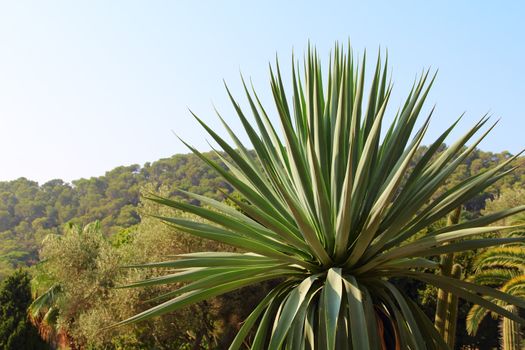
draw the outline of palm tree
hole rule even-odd
[[[315,49],[309,48],[304,63],[304,74],[298,73],[297,64],[292,58],[291,99],[287,95],[278,63],[270,70],[272,91],[282,134],[276,132],[273,121],[254,90],[243,82],[248,104],[253,116],[253,125],[227,89],[233,105],[250,141],[250,146],[243,144],[234,130],[219,116],[233,142],[233,147],[197,116],[197,120],[225,153],[216,152],[224,164],[219,164],[189,145],[193,152],[223,176],[245,199],[230,198],[241,210],[193,193],[184,193],[203,204],[199,207],[188,202],[150,196],[153,201],[202,217],[207,222],[199,223],[177,217],[158,217],[164,222],[185,233],[231,245],[239,249],[237,253],[206,252],[178,255],[175,260],[129,266],[135,268],[166,268],[169,272],[156,278],[134,283],[130,287],[179,282],[189,283],[161,297],[166,301],[119,324],[126,324],[143,320],[246,286],[273,279],[279,283],[254,309],[244,322],[230,348],[237,349],[247,345],[254,349],[444,349],[446,345],[422,310],[392,282],[391,278],[409,278],[425,282],[519,322],[523,319],[481,295],[525,307],[525,301],[497,290],[433,273],[439,264],[427,257],[523,240],[519,238],[484,239],[480,235],[508,227],[485,227],[491,223],[524,210],[525,206],[505,210],[473,220],[445,227],[421,237],[415,235],[511,171],[509,165],[515,157],[492,169],[469,178],[441,193],[434,195],[450,175],[477,146],[493,126],[470,144],[466,145],[488,122],[485,116],[456,142],[441,153],[440,148],[459,120],[446,130],[417,158],[416,153],[429,126],[430,114],[416,131],[416,122],[434,79],[427,71],[419,77],[389,126],[383,126],[393,86],[379,56],[365,103],[365,54],[361,62],[337,45],[325,80],[322,74],[321,64]]]
[[[48,342],[55,344],[58,344],[59,334],[63,333],[58,325],[57,320],[59,316],[59,299],[62,295],[62,289],[59,283],[54,283],[35,299],[29,306],[28,311],[31,321],[38,327],[40,335]]]
[[[525,298],[525,247],[522,245],[509,246],[494,248],[488,250],[478,255],[475,261],[476,273],[468,280],[474,283],[487,286],[496,287],[501,291],[520,298]],[[469,312],[467,316],[467,331],[471,334],[476,334],[479,326],[482,321],[490,311],[478,305],[474,305]],[[506,333],[507,329],[504,327],[516,326],[511,323],[505,323],[502,318],[501,322],[502,338]],[[505,307],[508,305],[504,302],[493,299],[491,301]],[[493,313],[493,317],[498,317],[498,313]],[[519,331],[517,336],[519,344],[520,337]]]

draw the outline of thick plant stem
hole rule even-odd
[[[440,335],[445,339],[445,327],[447,316],[448,311],[449,313],[448,297],[448,293],[444,290],[438,289],[437,301],[435,317],[435,326]],[[451,276],[454,256],[451,252],[451,254],[445,254],[441,256],[440,267],[441,265],[440,273],[444,276]],[[458,223],[460,218],[461,211],[461,207],[457,207],[453,212],[449,214],[447,222],[447,227]]]
[[[457,324],[458,306],[458,297],[448,292],[447,307],[447,314],[444,329],[444,338],[450,349],[454,349]],[[461,279],[462,269],[461,265],[454,263],[451,274],[453,278]]]
[[[434,323],[437,330],[442,337],[444,337],[447,312],[448,298],[448,293],[442,289],[438,289],[435,319]],[[441,257],[441,275],[447,276],[451,275],[452,264],[453,258],[453,254],[446,254]]]
[[[521,337],[520,332],[520,326],[518,323],[507,318],[503,318],[501,322],[501,340],[502,350],[520,350]],[[518,308],[513,305],[508,305],[504,308],[515,314],[518,314]]]

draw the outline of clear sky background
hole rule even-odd
[[[429,136],[435,136],[463,112],[468,112],[460,127],[464,130],[489,111],[502,119],[498,127],[480,147],[485,150],[519,152],[525,145],[525,114],[524,109],[525,5],[520,1],[247,1],[40,1],[0,1],[0,180],[9,180],[24,176],[42,183],[56,177],[69,181],[82,177],[98,176],[118,165],[140,164],[188,151],[173,135],[172,130],[199,148],[208,149],[205,134],[190,117],[188,107],[218,128],[212,105],[216,105],[227,120],[238,126],[222,85],[222,78],[227,81],[236,95],[241,97],[240,72],[251,78],[266,104],[270,105],[268,63],[278,53],[284,69],[289,69],[291,52],[302,54],[309,40],[317,46],[325,63],[335,41],[346,41],[349,37],[357,54],[366,49],[375,54],[379,46],[388,48],[395,93],[392,102],[397,108],[417,73],[426,67],[439,68],[438,79],[428,101],[429,109],[435,102],[437,109]]]

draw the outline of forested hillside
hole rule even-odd
[[[231,192],[231,187],[213,170],[208,167],[193,154],[179,155],[142,165],[121,166],[111,170],[102,176],[76,180],[70,184],[58,179],[42,184],[23,178],[12,181],[0,182],[0,280],[16,267],[34,264],[38,258],[38,252],[42,239],[50,233],[59,233],[66,222],[83,225],[99,219],[103,233],[111,236],[123,229],[137,224],[140,220],[137,210],[140,189],[150,183],[155,189],[162,185],[168,190],[169,195],[176,195],[178,189],[186,190],[218,198],[224,197],[221,191]],[[460,166],[448,185],[489,168],[508,158],[511,154],[507,152],[498,153],[486,152],[478,150]],[[525,169],[521,165],[517,170],[491,187],[488,192],[479,195],[476,201],[466,204],[466,209],[475,216],[484,207],[486,199],[498,196],[502,188],[525,184]],[[520,157],[516,165],[525,164],[525,157]]]
[[[58,179],[42,184],[23,178],[12,181],[0,182],[0,280],[16,267],[30,265],[37,261],[40,244],[43,238],[50,233],[58,233],[64,224],[70,222],[81,225],[100,220],[103,232],[111,236],[122,229],[137,224],[140,220],[136,210],[139,202],[139,190],[148,183],[157,188],[162,185],[168,189],[170,195],[175,194],[178,188],[214,197],[221,197],[221,191],[231,192],[231,187],[226,183],[211,169],[205,166],[194,154],[188,155],[178,155],[142,165],[121,166],[107,172],[104,176],[75,180],[70,184]]]
[[[224,192],[231,193],[232,188],[194,155],[178,155],[143,165],[122,166],[109,171],[103,176],[77,180],[70,184],[60,180],[53,180],[41,185],[25,178],[0,183],[0,279],[8,281],[15,268],[34,265],[40,259],[47,262],[31,267],[31,271],[34,297],[41,296],[30,311],[31,318],[38,328],[40,334],[52,347],[71,346],[78,348],[138,349],[147,348],[226,348],[238,330],[239,322],[246,317],[246,310],[267,292],[267,285],[258,285],[253,289],[230,293],[176,313],[135,325],[106,332],[99,331],[152,306],[151,301],[141,303],[171,290],[165,287],[138,289],[115,289],[116,286],[151,277],[148,271],[119,269],[124,265],[140,262],[159,261],[168,255],[193,251],[225,249],[207,241],[177,234],[149,214],[165,215],[156,203],[140,198],[144,193],[154,193],[166,197],[184,195],[177,190],[187,190],[224,200]],[[525,203],[525,156],[515,160],[516,170],[464,205],[463,217],[475,217],[495,210]],[[473,152],[443,186],[441,192],[451,188],[461,180],[495,166],[511,156],[509,152],[495,153],[479,151]],[[471,305],[462,301],[460,305],[457,343],[470,346],[483,343],[497,345],[497,323],[490,321],[484,322],[476,337],[468,336],[465,327],[466,316]],[[433,317],[435,305],[435,289],[421,289],[420,283],[406,282],[404,289],[426,308],[429,317]],[[474,270],[472,264],[475,252],[467,252],[457,257],[465,269],[465,277],[472,275]]]

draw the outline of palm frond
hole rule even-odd
[[[507,246],[505,247],[499,247],[488,250],[478,255],[474,263],[478,270],[489,268],[500,267],[519,269],[522,273],[525,272],[525,250],[523,247],[515,246]]]
[[[469,281],[476,284],[492,286],[501,286],[521,274],[519,271],[511,269],[499,269],[491,268],[477,272],[467,279]]]

